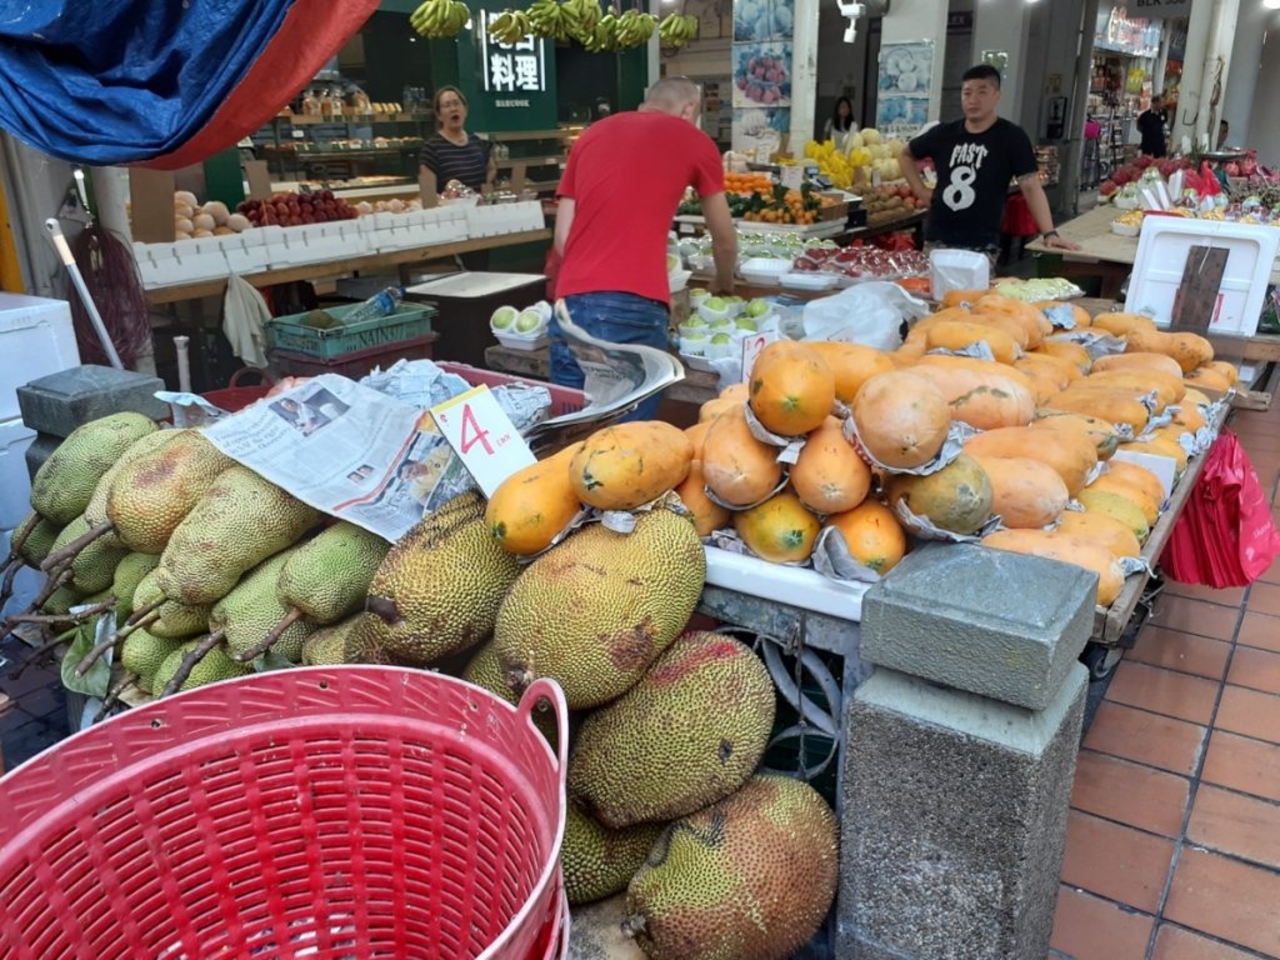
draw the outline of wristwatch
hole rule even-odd
[[[1056,229],[1045,232],[1042,236],[1044,239],[1048,239],[1050,237],[1057,237],[1060,235]]]

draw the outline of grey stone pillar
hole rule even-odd
[[[868,592],[863,602],[862,655],[878,669],[856,692],[847,712],[837,956],[866,960],[1042,960],[1048,952],[1088,675],[1077,659],[1092,631],[1097,578],[1078,567],[966,545],[919,550]]]

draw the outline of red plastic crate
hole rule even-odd
[[[557,417],[582,410],[589,403],[584,391],[557,385],[547,382],[504,374],[466,364],[449,361],[437,361],[437,365],[445,371],[462,377],[474,386],[486,385],[492,387],[514,383],[518,383],[547,389],[551,395],[551,417]]]
[[[387,368],[400,359],[432,359],[433,344],[438,338],[438,333],[430,333],[422,336],[334,356],[327,361],[302,354],[279,350],[271,350],[270,355],[273,366],[283,375],[308,377],[334,373],[356,380],[368,373],[375,367]]]

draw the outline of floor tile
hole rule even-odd
[[[1256,582],[1251,586],[1248,601],[1248,611],[1276,616],[1280,616],[1280,584],[1264,582]]]
[[[1197,792],[1193,812],[1187,831],[1188,839],[1199,845],[1268,867],[1280,869],[1280,805],[1231,792],[1203,783]]]
[[[1237,635],[1237,642],[1248,646],[1280,652],[1280,617],[1270,616],[1260,613],[1246,612]],[[1273,567],[1280,576],[1280,562]]]
[[[1141,663],[1125,660],[1120,664],[1105,695],[1108,700],[1201,724],[1209,722],[1218,694],[1219,684],[1209,680],[1151,666]]]
[[[67,736],[65,725],[55,725],[39,720],[33,720],[19,728],[0,737],[0,745],[2,749],[5,772],[9,771],[57,743]]]
[[[1280,696],[1236,686],[1228,685],[1224,689],[1214,723],[1215,728],[1257,739],[1280,744]]]
[[[1185,778],[1085,749],[1078,758],[1070,805],[1078,810],[1165,836],[1175,837],[1181,835],[1189,796],[1190,781]]]
[[[1255,954],[1247,954],[1235,948],[1168,923],[1163,923],[1160,928],[1151,960],[1256,960]]]
[[[1104,701],[1099,706],[1084,741],[1085,748],[1124,758],[1181,774],[1190,775],[1195,771],[1206,737],[1206,728],[1193,724],[1115,703]]]
[[[1149,623],[1219,640],[1231,640],[1234,634],[1238,617],[1236,611],[1218,604],[1174,595],[1163,595],[1157,601]]]
[[[1076,960],[1144,960],[1154,921],[1152,916],[1125,910],[1115,904],[1063,885],[1059,889],[1051,946],[1057,951]]]
[[[1183,583],[1170,579],[1166,579],[1165,594],[1200,600],[1225,606],[1238,607],[1244,599],[1245,587],[1237,587],[1215,588],[1207,585]]]
[[[1201,777],[1202,781],[1274,801],[1280,801],[1280,746],[1242,737],[1221,731],[1214,731],[1211,736]]]
[[[1280,955],[1280,912],[1274,908],[1280,901],[1280,875],[1194,848],[1184,848],[1177,866],[1164,916],[1179,924],[1275,957]]]
[[[1227,683],[1280,695],[1280,653],[1267,651],[1250,647],[1238,647],[1233,658],[1227,679]]]
[[[1280,584],[1280,557],[1278,557],[1271,565],[1266,572],[1261,575],[1258,580],[1259,583]]]
[[[27,694],[22,699],[21,708],[39,718],[47,718],[52,721],[62,716],[66,709],[66,702],[65,689],[59,680],[58,684],[52,684]]]
[[[1124,658],[1220,681],[1225,671],[1232,646],[1227,642],[1194,635],[1167,628],[1147,625],[1141,630],[1134,648],[1126,652]]]
[[[1173,842],[1073,810],[1069,813],[1066,846],[1061,878],[1065,883],[1150,913],[1157,909],[1173,855]]]

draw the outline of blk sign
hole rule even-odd
[[[1192,5],[1192,0],[1128,0],[1126,5],[1130,12],[1136,17],[1148,19],[1157,19],[1189,16]]]

